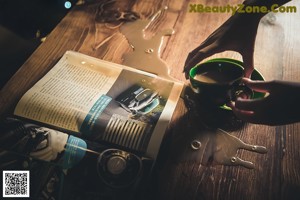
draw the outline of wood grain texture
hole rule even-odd
[[[152,184],[149,190],[151,194],[146,194],[156,199],[190,199],[210,199],[245,199],[249,200],[270,199],[300,199],[300,123],[283,126],[270,126],[246,124],[240,128],[229,132],[246,143],[267,146],[268,154],[258,154],[244,150],[238,151],[238,157],[255,163],[256,168],[252,170],[241,167],[225,166],[208,163],[207,165],[201,164],[203,158],[201,153],[191,151],[190,146],[191,140],[200,136],[203,128],[197,119],[186,107],[182,99],[178,104],[165,144],[162,148],[161,157],[158,161]],[[37,49],[2,90],[0,97],[0,113],[2,117],[11,114],[16,103],[25,92],[50,69],[67,50],[73,50],[99,58],[118,63],[122,63],[122,55],[132,50],[127,41],[119,31],[118,24],[100,23],[96,20],[98,7],[101,1],[94,3],[75,7],[58,25],[47,38],[45,42]],[[118,1],[114,6],[124,9],[130,9],[140,14],[141,18],[148,18],[164,6],[168,6],[168,10],[162,14],[157,22],[146,31],[149,36],[162,28],[175,28],[175,34],[166,38],[161,56],[170,66],[172,77],[185,81],[182,70],[186,58],[189,52],[195,48],[211,33],[229,17],[231,13],[189,13],[190,4],[217,5],[236,5],[242,1],[235,0],[231,1],[185,0],[161,0],[146,1],[142,0],[128,1]],[[280,13],[267,15],[260,23],[255,48],[255,66],[264,76],[266,80],[274,79],[300,81],[300,34],[300,16],[299,11],[295,13]],[[234,52],[223,52],[211,57],[227,57],[241,59],[240,55]],[[294,0],[288,5],[295,5],[300,9],[300,0]]]

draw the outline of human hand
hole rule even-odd
[[[242,82],[254,91],[263,92],[267,93],[266,97],[259,99],[246,99],[238,98],[235,102],[231,102],[229,106],[230,106],[237,117],[243,120],[251,123],[271,125],[280,125],[292,123],[300,121],[300,83],[295,82],[281,81],[270,81],[266,82],[262,81],[253,81],[244,77]]]
[[[260,18],[255,16],[247,15],[236,14],[228,19],[228,20],[215,31],[199,46],[191,52],[189,54],[186,60],[184,69],[185,77],[188,78],[189,70],[204,59],[216,53],[219,53],[228,50],[236,51],[242,55],[245,71],[245,77],[250,77],[251,74],[254,68],[253,65],[253,57],[255,41],[258,26]]]

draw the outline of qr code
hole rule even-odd
[[[29,197],[29,171],[3,171],[3,197]]]

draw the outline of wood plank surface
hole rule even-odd
[[[206,200],[217,199],[245,199],[249,200],[270,199],[300,199],[300,123],[282,126],[271,126],[248,124],[228,131],[233,135],[247,143],[265,146],[269,152],[265,154],[259,154],[241,149],[236,156],[255,163],[255,169],[249,169],[239,166],[226,166],[208,162],[203,164],[204,158],[200,152],[191,150],[190,144],[193,139],[201,138],[203,127],[201,120],[206,119],[210,113],[203,115],[198,114],[190,110],[183,98],[178,104],[170,126],[170,130],[165,140],[149,190],[149,199],[190,199]],[[4,117],[11,114],[15,105],[23,94],[50,69],[67,50],[74,50],[92,56],[117,63],[123,63],[122,56],[126,53],[132,51],[126,39],[119,31],[119,24],[105,23],[100,23],[97,14],[101,1],[94,2],[75,7],[58,25],[51,33],[46,40],[31,56],[1,91],[0,100],[0,116]],[[170,68],[172,76],[180,80],[185,81],[182,69],[188,53],[195,48],[211,33],[229,17],[232,13],[195,13],[189,12],[190,4],[200,4],[213,6],[222,5],[236,5],[242,2],[238,0],[211,1],[207,0],[155,0],[151,1],[139,0],[121,0],[116,2],[115,7],[126,10],[132,10],[139,13],[140,17],[146,19],[165,6],[169,6],[154,25],[146,31],[150,35],[163,28],[171,28],[175,29],[175,34],[165,38],[161,58],[166,61]],[[283,13],[269,14],[261,21],[257,36],[255,50],[255,67],[262,73],[266,80],[274,79],[300,81],[300,28],[299,24],[300,18],[299,10],[295,13]],[[238,53],[227,51],[211,57],[226,57],[242,59]],[[294,5],[300,8],[300,0],[294,0],[287,5]],[[205,152],[209,147],[208,143],[202,142]]]

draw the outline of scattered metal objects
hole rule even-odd
[[[235,163],[237,159],[236,157],[232,157],[231,160],[232,163]]]
[[[195,139],[195,141],[194,139],[191,143],[191,147],[193,150],[197,150],[201,148],[201,142],[200,141]]]
[[[151,48],[147,49],[144,51],[149,54],[153,53],[155,51]]]

